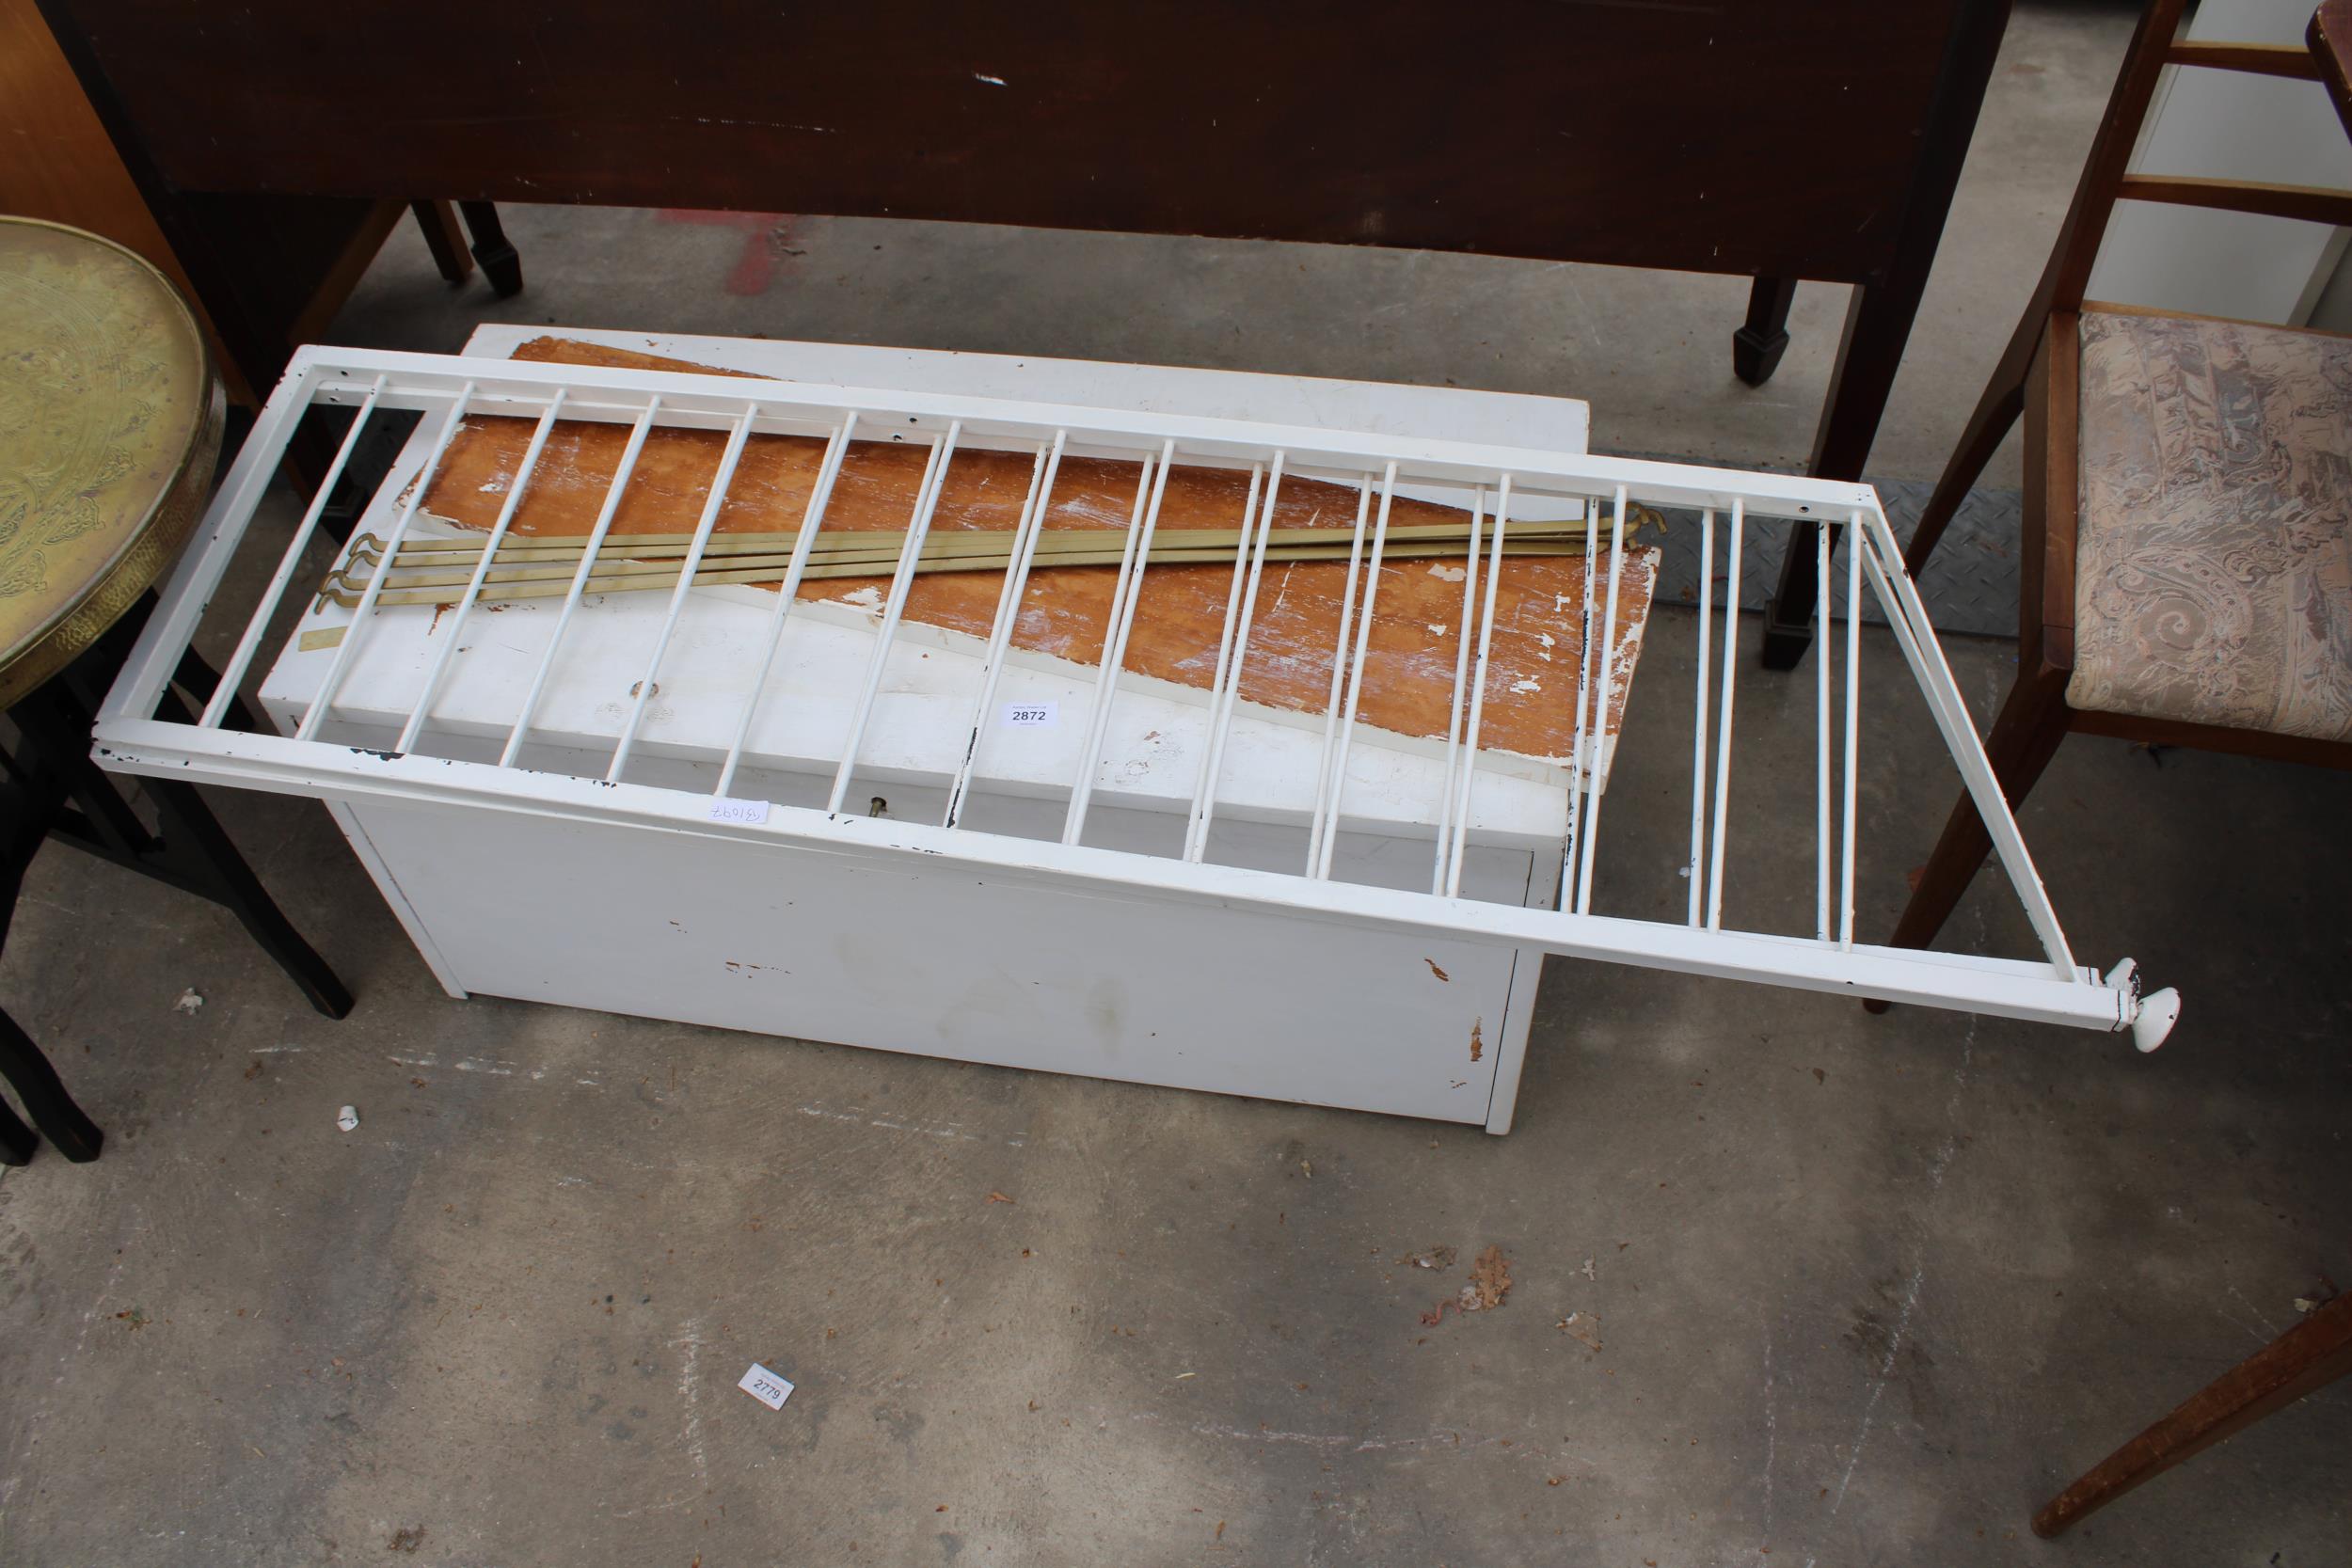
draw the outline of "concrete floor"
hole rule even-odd
[[[58,848],[37,863],[0,965],[0,1001],[46,1044],[109,1138],[94,1166],[43,1157],[0,1184],[0,1564],[418,1561],[422,1562],[1389,1563],[2344,1562],[2352,1386],[2317,1395],[2140,1492],[2056,1546],[2026,1534],[2026,1513],[2068,1477],[2294,1320],[2293,1301],[2346,1275],[2345,840],[2336,775],[2076,738],[2024,816],[2078,952],[2103,962],[2131,952],[2190,1009],[2171,1045],[2145,1059],[2115,1038],[1589,965],[1549,966],[1513,1135],[991,1069],[441,994],[317,807],[222,795],[221,810],[266,880],[361,999],[342,1023],[312,1015],[218,911]],[[533,287],[510,307],[445,292],[404,238],[338,326],[341,340],[452,348],[474,321],[531,309],[567,322],[1019,349],[1584,392],[1602,444],[1770,461],[1803,455],[1835,317],[1808,290],[1798,347],[1765,395],[1729,384],[1736,286],[1445,260],[807,220],[745,230],[637,214],[513,213]],[[2111,9],[2024,9],[1877,467],[1931,472],[2030,280],[2125,29]],[[1656,915],[1677,904],[1692,622],[1670,610],[1654,626],[1612,802],[1603,908]],[[1864,929],[1886,930],[1953,792],[1916,702],[1896,704],[1866,738]],[[1742,820],[1803,820],[1810,786],[1809,684],[1743,683]],[[1793,927],[1810,897],[1809,850],[1756,828],[1738,841],[1732,918]],[[1463,1277],[1399,1266],[1415,1250],[1498,1244],[1513,1260],[1505,1306],[1428,1328],[1419,1314]],[[1956,945],[2023,953],[2024,920],[1986,880],[1952,924]],[[1956,640],[1953,663],[1982,713],[2010,678],[2004,645]],[[801,1385],[775,1414],[732,1386],[755,1358]],[[1554,1326],[1574,1311],[1599,1317],[1597,1353]]]

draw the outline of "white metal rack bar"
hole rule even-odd
[[[346,635],[337,646],[334,657],[318,694],[307,710],[295,735],[298,739],[313,739],[321,722],[330,710],[363,635],[367,618],[383,588],[384,573],[372,576]],[[441,459],[463,421],[476,384],[469,378],[452,400],[432,451],[385,545],[387,559],[395,554],[436,475]],[[379,399],[383,394],[380,387],[370,394]],[[271,604],[262,607],[264,614],[276,607]]]
[[[1455,816],[1445,890],[1447,898],[1458,896],[1471,813],[1497,595],[1512,498],[1513,474],[1507,470],[1499,476],[1499,485],[1482,613],[1462,761],[1462,779],[1454,806]],[[1577,781],[1570,780],[1570,806],[1573,811]]]
[[[564,404],[566,395],[559,389],[536,423],[523,457],[481,552],[479,561],[451,615],[450,624],[394,749],[405,751],[414,745],[437,695],[495,557],[517,512]]]
[[[1432,894],[1443,894],[1451,858],[1455,762],[1461,739],[1476,605],[1475,600],[1486,492],[1483,485],[1474,490],[1470,514],[1468,545],[1464,559],[1464,591],[1457,623],[1456,657],[1450,705],[1446,749],[1431,886]]]
[[[1586,498],[1583,508],[1586,526],[1583,557],[1583,578],[1579,624],[1579,675],[1572,749],[1572,776],[1559,891],[1555,907],[1565,911],[1573,907],[1574,872],[1583,837],[1583,802],[1597,776],[1597,751],[1588,723],[1594,652],[1594,594],[1596,583],[1598,506],[1597,499]]]
[[[1603,736],[1607,734],[1607,716],[1613,673],[1613,668],[1624,549],[1624,530],[1628,499],[1626,488],[1620,484],[1614,494],[1607,598],[1601,636],[1597,649],[1589,641],[1581,662],[1595,690],[1594,729]],[[1576,908],[1581,914],[1589,911],[1603,792],[1595,787],[1586,791],[1588,799],[1581,826]],[[1564,866],[1564,909],[1565,889]]]
[[[1705,896],[1708,723],[1715,513],[1710,507],[1703,510],[1699,589],[1692,784],[1691,845],[1685,875],[1689,879],[1687,925],[1696,928],[1701,923]]]
[[[1226,747],[1247,658],[1268,544],[1272,536],[1286,453],[1279,450],[1273,452],[1255,547],[1251,554],[1230,672],[1215,699],[1207,753],[1190,817],[1184,857],[1190,863],[1200,863],[1205,855],[1215,808],[1216,787],[1221,779]]]
[[[1866,546],[1860,515],[1854,513],[1848,526],[1848,564],[1843,807],[1843,835],[1841,848],[1839,943],[1850,950],[1853,944],[1855,860],[1857,833],[1859,718],[1861,650],[1861,561]],[[1827,605],[1829,581],[1825,576],[1823,603]]]
[[[1329,689],[1325,706],[1325,721],[1304,872],[1312,877],[1321,860],[1327,796],[1330,786],[1331,761],[1337,736],[1338,714],[1348,663],[1349,633],[1355,616],[1359,569],[1372,493],[1367,480],[1357,483],[1359,503],[1353,531],[1344,588],[1330,668]]]
[[[1831,833],[1832,670],[1834,642],[1825,626],[1816,647],[1817,832],[1816,837],[1816,939],[1830,939]],[[1827,587],[1833,580],[1830,574],[1833,530],[1825,525],[1813,530],[1817,554],[1816,581],[1824,585],[1823,617],[1826,621]]]
[[[635,691],[628,718],[616,745],[606,776],[609,782],[621,779],[645,716],[656,693],[660,668],[691,591],[694,574],[727,499],[738,465],[759,410],[756,403],[747,404],[729,434],[662,623]],[[483,551],[485,565],[496,548],[495,535]]]
[[[881,689],[886,665],[911,589],[914,572],[962,425],[955,420],[931,447],[887,598],[863,692],[850,726],[825,809],[829,815],[839,815],[870,718]]]
[[[1264,478],[1264,467],[1253,464],[1245,500],[1234,562],[1219,639],[1217,659],[1210,685],[1211,723],[1209,743],[1200,748],[1200,757],[1187,816],[1184,851],[1186,860],[1196,859],[1193,841],[1200,825],[1212,774],[1212,757],[1216,749],[1229,669],[1232,659],[1241,601],[1249,574],[1258,503]]]
[[[314,534],[317,525],[384,391],[387,377],[376,376],[320,483],[263,594],[262,610],[249,620],[198,722],[204,728],[217,728],[223,721],[266,631],[271,610],[278,604]]]
[[[1073,893],[1118,888],[1167,898],[1828,991],[2134,1033],[2151,1050],[2177,1014],[2176,997],[2140,998],[2126,961],[2105,975],[2076,965],[1873,492],[1862,484],[1359,432],[918,392],[543,363],[499,364],[417,355],[305,349],[268,403],[99,715],[94,749],[106,767],[358,801],[454,805],[813,849],[879,866],[943,861],[1009,885]],[[674,632],[693,603],[691,553],[607,778],[520,768],[515,759],[558,666],[572,656],[565,633],[651,430],[725,431],[728,450],[695,538],[707,545],[740,451],[754,436],[788,436],[827,442],[795,555],[814,537],[856,428],[930,445],[857,701],[823,810],[778,802],[759,819],[712,821],[706,793],[631,783],[620,773]],[[297,699],[293,736],[251,735],[221,727],[218,698],[195,723],[156,720],[160,699],[214,599],[303,412],[313,405],[420,412],[433,432],[394,501],[386,552],[398,548],[468,417],[600,421],[629,426],[629,442],[498,764],[469,761],[432,700],[464,651],[451,627],[420,699],[395,720],[403,745],[351,745],[340,737],[363,719],[336,705],[372,623],[416,610],[378,605],[376,575],[350,610],[310,609],[343,635]],[[1064,453],[1136,464],[1139,491],[1063,842],[962,827],[954,802],[971,784],[972,751],[942,775],[952,800],[942,826],[841,812],[926,537],[959,444],[1036,459],[1020,525],[1032,553]],[[1831,639],[1817,674],[1816,928],[1810,936],[1724,928],[1742,550],[1749,521],[1842,523],[1848,544],[1842,775],[1831,781]],[[1608,597],[1581,652],[1586,714],[1567,779],[1561,907],[1544,910],[1460,895],[1473,823],[1484,708],[1491,694],[1499,583],[1514,504],[1583,504],[1594,543],[1598,495],[1613,497]],[[1867,579],[2038,939],[2042,954],[2024,960],[1876,947],[1855,941],[1862,583]],[[1202,754],[1182,848],[1154,854],[1080,842],[1162,497],[1180,447],[1187,463],[1253,475],[1200,734]],[[1348,745],[1359,721],[1391,496],[1454,494],[1470,515],[1470,555],[1439,778],[1432,895],[1331,878]],[[1608,763],[1626,510],[1635,504],[1696,512],[1704,570],[1685,920],[1659,922],[1594,915],[1589,901]],[[1303,873],[1261,872],[1206,861],[1279,489],[1285,476],[1355,484],[1359,496],[1314,799],[1298,819],[1312,850]],[[248,669],[295,574],[315,516],[308,515],[243,628],[226,692]],[[791,595],[773,606],[763,662],[723,751],[711,743],[723,792],[737,778]],[[1021,594],[1007,581],[978,673],[982,723]],[[1729,526],[1722,627],[1713,626],[1714,514]],[[1375,483],[1384,499],[1359,611],[1358,575]],[[532,465],[528,460],[501,514],[511,521]],[[461,605],[497,590],[477,580]],[[1834,843],[1831,790],[1843,795]]]
[[[781,642],[785,626],[799,591],[808,561],[858,420],[852,412],[829,440],[769,621],[763,649],[713,794],[723,799],[728,796]],[[583,559],[577,582],[584,580],[589,562]],[[681,575],[681,584],[691,577],[689,572]]]
[[[1382,478],[1378,512],[1365,580],[1362,608],[1358,623],[1346,700],[1336,753],[1331,761],[1327,811],[1317,832],[1320,851],[1311,874],[1319,879],[1329,877],[1345,790],[1347,763],[1357,722],[1368,648],[1376,610],[1380,576],[1394,492],[1397,465],[1389,463]]]
[[[943,825],[953,828],[961,818],[1006,657],[1018,619],[1038,541],[1051,507],[1052,493],[1067,441],[1067,432],[1057,431],[1049,448],[1041,449],[1032,469],[1031,485],[1016,527],[1011,562],[1007,572],[983,663],[983,676],[976,700],[961,764],[950,786]]]
[[[583,548],[544,654],[513,724],[499,761],[500,767],[512,767],[528,735],[565,636],[661,404],[660,395],[651,397],[634,424]]]
[[[1720,931],[1726,848],[1727,818],[1737,664],[1742,538],[1744,530],[1744,499],[1736,497],[1731,500],[1722,654],[1723,665],[1721,707],[1717,727],[1717,762],[1713,791],[1712,851],[1708,876],[1706,928]]]
[[[1869,547],[1864,564],[1903,653],[1920,685],[2001,862],[2044,948],[2050,967],[2061,974],[2074,973],[2075,966],[2055,911],[1986,756],[1911,579],[1902,569],[1900,549],[1882,514],[1867,515],[1864,535]]]
[[[1087,811],[1092,796],[1118,683],[1148,565],[1152,542],[1170,469],[1175,466],[1173,439],[1162,442],[1155,464],[1148,457],[1139,470],[1137,499],[1141,510],[1131,522],[1118,584],[1112,603],[1087,742],[1073,786],[1061,840],[1066,846],[1080,843]]]

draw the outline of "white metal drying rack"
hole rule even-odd
[[[2141,997],[2128,958],[2106,974],[2077,964],[1993,773],[1873,489],[1858,483],[1217,419],[610,368],[306,347],[268,402],[97,720],[94,753],[109,768],[358,801],[446,805],[968,868],[1012,886],[1085,895],[1108,890],[1354,927],[2133,1034],[2143,1052],[2159,1044],[2179,1012],[2173,991]],[[1153,854],[1083,843],[1096,768],[1080,768],[1055,838],[980,831],[961,823],[977,740],[1002,670],[1032,546],[1063,458],[1085,455],[1143,466],[1090,721],[1095,749],[1119,684],[1142,568],[1171,466],[1204,464],[1253,476],[1243,536],[1263,539],[1283,482],[1310,478],[1358,489],[1355,549],[1371,563],[1359,610],[1352,564],[1305,863],[1290,874],[1219,864],[1208,853],[1223,751],[1246,660],[1263,556],[1239,551],[1205,720],[1211,738],[1179,852]],[[496,763],[438,755],[434,705],[481,594],[480,578],[453,596],[453,624],[395,746],[374,752],[318,738],[369,625],[373,594],[364,595],[323,687],[291,736],[243,733],[221,724],[291,587],[325,502],[372,417],[397,408],[423,416],[432,455],[399,510],[389,548],[396,548],[466,415],[535,418],[533,439],[489,538],[503,537],[556,419],[625,423],[632,434],[547,652]],[[1686,918],[1677,923],[1593,912],[1603,794],[1572,789],[1555,908],[1519,907],[1458,895],[1480,747],[1495,581],[1514,507],[1537,498],[1586,502],[1589,647],[1613,647],[1629,502],[1699,512],[1703,557]],[[629,781],[630,753],[738,457],[753,434],[823,439],[826,452],[767,641],[769,663],[850,441],[922,443],[930,454],[864,686],[823,807],[776,805],[748,821],[719,820],[712,796]],[[1724,929],[1722,919],[1735,716],[1740,559],[1751,523],[1849,523],[1843,654],[1824,637],[1817,659],[1816,900],[1810,936]],[[2039,939],[2043,957],[2021,960],[1888,948],[1855,940],[1861,586],[1866,576]],[[1469,562],[1443,784],[1425,893],[1331,878],[1391,497],[1406,483],[1457,495],[1479,551]],[[959,451],[985,448],[1034,456],[1014,553],[973,704],[973,736],[938,822],[861,815],[844,805],[943,477]],[[601,774],[527,770],[516,761],[646,434],[656,426],[727,431],[726,451],[628,721]],[[155,716],[305,409],[350,406],[358,415],[227,662],[218,694],[193,722]],[[765,667],[745,700],[714,794],[727,799],[756,708],[773,696]],[[1576,696],[1578,758],[1599,742],[1601,657]],[[1727,553],[1721,632],[1713,630],[1716,536]],[[1822,581],[1831,581],[1828,530],[1820,531]]]

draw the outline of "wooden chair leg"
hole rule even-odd
[[[420,199],[409,204],[440,275],[453,285],[464,283],[471,275],[474,260],[469,255],[455,212],[449,202]]]
[[[1797,283],[1795,278],[1758,277],[1753,285],[1746,321],[1733,335],[1735,375],[1750,388],[1763,385],[1775,371],[1790,340],[1786,327]]]
[[[1904,553],[1907,572],[1918,578],[1947,526],[1966,499],[1971,487],[2024,410],[2025,390],[2022,379],[2006,386],[1997,381],[1985,389],[1919,518]]]
[[[2352,1371],[2352,1296],[2341,1296],[2324,1306],[2125,1444],[2062,1491],[2034,1515],[2030,1525],[2037,1535],[2049,1539],[2153,1477]]]
[[[1986,738],[1986,752],[2008,802],[2013,810],[2024,799],[2054,755],[2068,728],[2070,715],[2064,701],[2065,673],[2045,668],[2019,676]],[[1961,899],[1992,848],[1990,836],[1970,795],[1963,792],[1897,926],[1891,945],[1924,949],[1932,941]],[[1883,1012],[1889,1004],[1875,1000],[1864,1004],[1871,1012]]]

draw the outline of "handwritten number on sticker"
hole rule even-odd
[[[713,821],[747,825],[757,825],[767,822],[770,811],[770,802],[764,800],[747,800],[729,798],[720,798],[712,800],[708,809],[708,818]]]

